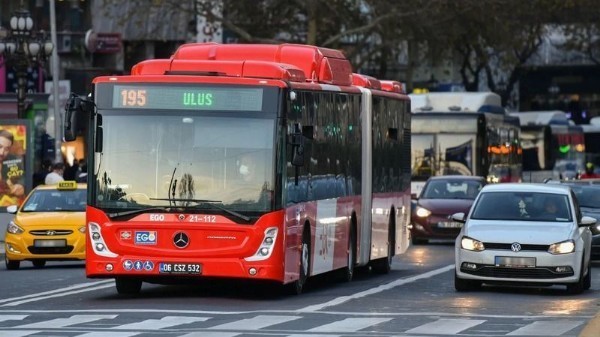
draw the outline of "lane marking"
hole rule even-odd
[[[407,278],[401,279],[360,292],[347,296],[342,296],[326,302],[319,304],[312,305],[296,310],[298,312],[315,312],[331,306],[339,305],[352,300],[372,295],[381,292],[422,279],[431,277],[451,270],[455,268],[454,264],[452,264],[441,268]]]
[[[19,300],[30,298],[63,292],[67,292],[72,290],[100,285],[101,284],[114,283],[114,280],[105,280],[101,281],[84,283],[74,285],[63,288],[32,294],[12,298],[0,299],[0,303],[4,303]]]
[[[362,329],[378,324],[392,320],[392,318],[349,318],[319,326],[308,330],[310,332],[330,332],[334,333],[343,332],[356,332]]]
[[[459,319],[438,319],[436,321],[424,324],[412,329],[405,331],[405,333],[428,334],[437,335],[441,334],[446,335],[454,335],[459,333],[462,331],[486,322],[485,320]]]
[[[15,326],[15,328],[20,329],[26,328],[29,329],[39,329],[50,328],[54,329],[57,328],[61,328],[78,324],[87,323],[99,320],[108,319],[114,319],[119,315],[74,315],[67,318],[60,318],[48,320],[43,321],[34,323]]]
[[[202,322],[211,318],[209,317],[197,317],[175,316],[166,316],[159,319],[150,319],[134,323],[126,324],[113,327],[109,329],[122,330],[155,330],[162,329],[178,325],[188,324],[198,322]]]
[[[80,293],[92,291],[112,287],[115,285],[111,282],[111,284],[108,284],[76,290],[58,293],[56,294],[31,298],[0,305],[0,307],[6,307],[15,306],[26,303],[44,300],[53,298],[66,296]]]
[[[580,321],[562,320],[557,321],[537,321],[522,327],[511,332],[506,335],[516,335],[539,336],[559,336],[576,327],[584,323],[585,322]]]
[[[22,320],[27,317],[29,316],[27,315],[0,315],[0,322],[8,321],[13,320]]]
[[[29,336],[35,334],[40,333],[43,331],[39,331],[25,330],[27,331],[19,330],[12,330],[8,331],[0,331],[0,337],[20,337]]]
[[[236,321],[215,326],[206,329],[213,330],[256,330],[260,329],[274,325],[283,323],[295,320],[302,318],[301,316],[280,316],[260,315],[255,317]]]

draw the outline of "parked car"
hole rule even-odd
[[[589,227],[596,224],[596,219],[583,215],[574,192],[567,186],[556,184],[532,184],[509,183],[505,184],[486,185],[481,191],[468,215],[457,213],[451,217],[456,221],[465,223],[455,242],[455,287],[458,292],[479,288],[484,283],[508,283],[522,285],[548,286],[557,284],[565,285],[569,293],[580,293],[591,287],[591,262],[590,258],[592,235]]]
[[[555,183],[566,185],[571,187],[571,188],[577,197],[581,211],[584,216],[589,216],[595,218],[596,220],[600,219],[600,183],[599,185],[600,180],[570,180],[568,181],[549,181],[550,184]],[[600,222],[591,227],[592,235],[593,233],[592,242],[591,254],[593,260],[600,260]]]
[[[454,221],[449,217],[453,214],[459,212],[467,213],[480,190],[486,184],[486,180],[482,177],[474,176],[452,175],[446,176],[438,176],[430,177],[426,182],[417,199],[413,200],[411,216],[411,235],[412,243],[416,244],[427,243],[429,239],[455,239],[463,223]]]
[[[40,185],[31,191],[21,207],[14,205],[7,207],[7,212],[15,214],[14,219],[8,224],[5,240],[5,259],[6,269],[15,270],[19,268],[22,261],[31,261],[36,268],[41,268],[50,260],[64,261],[69,260],[85,260],[85,218],[86,196],[86,184],[69,181],[65,181],[54,185]]]

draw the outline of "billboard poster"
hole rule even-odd
[[[32,151],[30,137],[31,129],[29,120],[0,120],[0,209],[4,209],[8,206],[13,205],[20,205],[24,200],[30,188],[32,174],[31,169]]]

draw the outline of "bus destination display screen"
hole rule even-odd
[[[263,103],[263,88],[240,88],[212,87],[173,86],[141,85],[114,85],[113,90],[112,108],[143,109],[190,110],[233,111],[261,111]]]

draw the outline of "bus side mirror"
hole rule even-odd
[[[76,139],[76,135],[78,127],[77,122],[77,118],[78,110],[80,110],[81,99],[77,96],[71,93],[71,96],[68,100],[65,109],[65,118],[63,132],[65,141],[72,141]]]
[[[78,96],[72,93],[67,102],[65,109],[65,118],[63,132],[65,141],[71,141],[75,140],[77,135],[77,131],[79,130],[77,121],[80,114],[85,113],[89,113],[93,112],[93,103]]]

